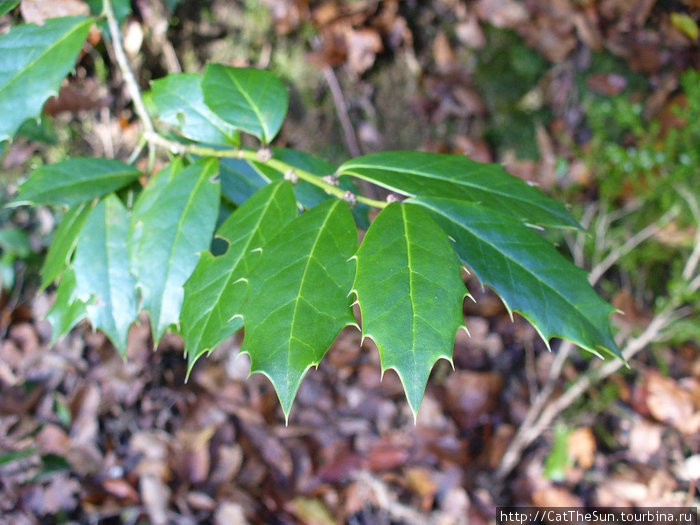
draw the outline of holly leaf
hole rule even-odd
[[[57,288],[54,304],[47,315],[47,319],[51,325],[51,339],[50,343],[53,344],[61,337],[65,336],[79,321],[87,317],[87,303],[76,296],[76,277],[73,268],[69,266],[64,273],[60,283]]]
[[[82,203],[69,208],[64,215],[54,235],[54,237],[43,264],[40,273],[42,278],[40,287],[40,291],[44,289],[58,278],[63,270],[69,265],[70,259],[77,244],[79,235],[89,214],[93,207],[93,203]]]
[[[244,280],[252,269],[251,251],[260,249],[297,215],[296,201],[290,184],[284,180],[266,186],[257,192],[230,216],[217,231],[217,236],[227,240],[229,244],[227,251],[222,256],[214,257],[210,251],[203,252],[196,267],[184,287],[185,293],[180,320],[188,361],[188,374],[198,358],[215,347],[243,326],[241,307],[246,296],[247,286]]]
[[[20,126],[26,119],[38,116],[46,99],[57,94],[62,80],[73,68],[78,54],[87,35],[92,19],[81,17],[66,17],[47,20],[44,26],[28,24],[12,27],[7,34],[0,35],[0,116],[0,141],[12,138]]]
[[[214,114],[232,126],[255,136],[265,143],[270,143],[279,131],[287,111],[289,95],[278,77],[267,71],[251,68],[237,68],[216,64],[207,64],[202,83],[204,102]]]
[[[362,315],[362,333],[373,340],[379,349],[382,371],[392,368],[397,372],[404,386],[408,402],[415,416],[421,403],[428,378],[434,364],[440,357],[451,361],[454,341],[457,330],[464,327],[462,306],[466,291],[461,276],[461,266],[445,233],[428,215],[418,207],[392,203],[380,212],[368,230],[356,255],[357,271],[353,287]]]
[[[76,297],[84,303],[91,302],[86,307],[88,318],[95,329],[100,329],[110,338],[121,354],[125,356],[129,329],[137,315],[137,302],[134,279],[129,270],[129,258],[127,246],[127,239],[129,228],[129,217],[126,209],[116,195],[111,194],[98,202],[86,219],[83,230],[78,241],[73,266],[76,282]]]
[[[181,130],[183,136],[195,141],[212,144],[237,145],[237,129],[219,118],[205,105],[201,83],[202,79],[199,74],[179,74],[170,74],[163,78],[151,82],[152,100],[156,107],[161,120]]]
[[[547,241],[519,221],[476,204],[452,199],[432,197],[417,197],[406,201],[427,210],[454,241],[455,250],[462,261],[470,267],[481,281],[497,292],[510,312],[518,311],[531,322],[547,345],[552,336],[567,339],[598,356],[602,352],[622,358],[621,353],[610,332],[609,315],[615,309],[599,297],[588,282],[586,273],[567,260]]]
[[[276,237],[265,246],[249,279],[249,295],[244,307],[245,336],[241,351],[250,354],[252,373],[262,373],[270,378],[279,397],[284,413],[288,417],[296,393],[307,370],[312,366],[316,367],[339,332],[346,326],[355,324],[349,296],[354,272],[351,258],[357,247],[357,233],[349,209],[344,201],[333,199],[324,202],[299,216],[282,229]]]
[[[112,159],[100,158],[82,158],[76,157],[41,167],[35,170],[27,181],[19,187],[18,196],[13,204],[27,203],[36,204],[50,204],[72,206],[112,192],[136,180],[142,173],[133,166]]]
[[[561,203],[547,196],[522,180],[507,173],[500,165],[479,163],[461,155],[449,155],[412,151],[376,153],[352,159],[340,166],[338,173],[342,176],[351,176],[366,180],[406,196],[429,196],[455,198],[477,203],[533,224],[566,228],[581,228]]]
[[[216,159],[202,159],[182,170],[179,162],[163,170],[146,186],[138,198],[132,211],[129,239],[129,248],[132,271],[137,279],[137,287],[141,296],[141,308],[149,312],[156,346],[168,328],[178,322],[184,294],[183,286],[197,264],[200,252],[208,249],[217,219],[220,189],[218,181],[212,181],[218,170]]]

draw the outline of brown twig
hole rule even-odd
[[[341,86],[333,69],[329,66],[323,66],[322,72],[330,90],[343,133],[344,142],[349,153],[353,158],[362,155],[362,151],[359,144],[355,131],[349,116],[349,112]]]
[[[118,23],[115,16],[112,4],[112,0],[103,0],[103,8],[107,21],[111,37],[115,57],[128,91],[133,103],[135,112],[143,127],[146,134],[150,134],[154,133],[154,126],[146,108],[137,82],[129,64],[123,47],[121,34]],[[155,149],[149,142],[149,172],[155,160]]]

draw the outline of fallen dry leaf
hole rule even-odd
[[[446,408],[463,428],[472,428],[486,422],[488,417],[498,403],[500,393],[503,386],[503,377],[495,372],[478,372],[458,370],[450,374],[445,381],[446,397]]]
[[[521,3],[511,0],[479,0],[476,5],[476,10],[480,18],[497,27],[501,27],[512,28],[529,20],[530,16],[525,6]]]
[[[87,4],[81,0],[22,0],[20,7],[20,11],[24,20],[28,23],[34,23],[42,26],[47,18],[52,18],[70,16],[85,15],[89,15],[89,8]]]
[[[231,502],[225,502],[220,504],[214,515],[214,525],[247,525],[248,521],[245,516],[244,510],[241,505]]]
[[[532,500],[535,506],[543,508],[550,507],[572,507],[576,508],[584,506],[582,500],[570,491],[562,487],[550,486],[534,492],[532,496]]]
[[[139,489],[145,508],[151,522],[155,525],[166,525],[168,522],[168,508],[170,496],[170,489],[158,478],[151,475],[145,475],[140,478]]]
[[[629,443],[628,454],[632,460],[642,463],[646,463],[650,460],[652,456],[658,452],[662,444],[663,425],[652,423],[643,418],[636,418],[633,423],[629,435]]]
[[[597,448],[595,438],[592,431],[589,427],[582,427],[570,432],[567,437],[567,452],[570,458],[578,464],[582,469],[589,469],[593,466],[595,455]]]
[[[700,408],[694,403],[691,393],[687,390],[679,386],[677,382],[670,378],[665,377],[654,371],[646,373],[640,387],[641,391],[646,393],[645,401],[650,414],[658,421],[669,424],[684,434],[693,435],[700,431]]]

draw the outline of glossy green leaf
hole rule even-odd
[[[182,74],[171,74],[163,78],[151,82],[152,98],[161,120],[179,129],[185,137],[198,142],[214,144],[233,145],[237,143],[237,129],[218,118],[205,104],[201,84],[202,79],[199,74]]]
[[[93,207],[92,203],[82,203],[69,208],[64,215],[55,233],[54,237],[43,264],[40,272],[42,280],[40,286],[40,290],[44,289],[58,278],[69,263],[78,240],[78,236],[82,230],[84,223]]]
[[[357,234],[351,214],[345,202],[333,198],[306,212],[283,228],[276,237],[265,246],[249,279],[249,296],[244,308],[245,336],[241,351],[250,354],[252,373],[261,372],[270,378],[278,395],[287,418],[294,398],[307,369],[318,364],[337,335],[344,327],[355,323],[349,295],[355,267],[350,259],[357,246]]]
[[[461,266],[445,232],[423,210],[393,202],[380,213],[370,227],[357,253],[357,271],[353,288],[362,314],[362,336],[371,338],[378,347],[383,371],[392,368],[396,370],[404,386],[409,404],[415,415],[419,408],[430,372],[435,362],[440,358],[451,359],[456,330],[464,326],[462,305],[466,292],[461,276]]]
[[[3,0],[1,1],[0,2],[0,16],[7,14],[9,12],[19,5],[19,0]]]
[[[8,33],[0,36],[0,141],[11,138],[26,119],[38,116],[46,99],[57,92],[64,77],[73,69],[76,58],[86,38],[92,20],[81,17],[49,18],[43,26],[28,24],[13,27]]]
[[[588,283],[586,273],[569,262],[548,242],[519,221],[473,203],[450,199],[430,197],[418,197],[408,200],[428,211],[454,241],[456,253],[473,271],[479,279],[497,292],[508,309],[518,311],[534,325],[546,343],[553,337],[565,338],[594,353],[604,352],[620,357],[620,351],[611,335],[609,317],[614,308],[600,298]]]
[[[112,194],[99,201],[88,216],[77,244],[73,265],[76,282],[76,296],[84,302],[91,301],[87,306],[87,316],[95,329],[100,329],[110,338],[117,349],[125,356],[129,329],[137,316],[137,301],[134,278],[129,271],[129,258],[127,246],[127,239],[129,228],[129,217],[126,209],[116,195]]]
[[[412,151],[402,151],[371,154],[349,160],[338,169],[339,174],[361,178],[407,196],[431,196],[453,198],[479,203],[483,206],[505,213],[533,224],[570,228],[581,228],[561,203],[552,199],[522,180],[507,173],[500,165],[479,163],[461,155],[449,155]]]
[[[289,182],[283,181],[268,185],[259,191],[232,214],[219,228],[217,235],[230,243],[225,254],[215,257],[208,251],[203,252],[195,269],[185,285],[185,292],[180,321],[190,370],[197,359],[206,352],[211,350],[243,326],[242,312],[241,308],[247,292],[246,281],[240,280],[249,276],[252,266],[251,252],[262,247],[296,216],[296,202]]]
[[[184,294],[183,286],[197,264],[200,252],[209,248],[218,213],[219,195],[219,182],[213,180],[218,171],[218,165],[216,159],[202,159],[179,172],[178,165],[163,170],[146,186],[134,205],[132,212],[129,246],[133,272],[137,279],[137,286],[141,296],[141,308],[149,312],[156,345],[169,327],[178,322]]]
[[[76,157],[41,167],[35,170],[27,181],[20,186],[16,203],[47,204],[53,204],[70,206],[102,196],[114,191],[136,180],[142,173],[133,166],[112,159],[100,158]]]
[[[76,277],[73,268],[69,266],[64,273],[60,283],[56,291],[55,301],[53,306],[47,315],[47,319],[51,325],[52,329],[51,336],[51,344],[55,343],[59,338],[65,336],[78,322],[87,317],[87,303],[78,297],[76,291]]]
[[[256,136],[265,143],[271,142],[278,132],[286,115],[288,104],[288,92],[278,77],[267,71],[250,68],[237,68],[216,64],[207,64],[202,83],[204,101],[211,111],[223,120],[236,128]]]

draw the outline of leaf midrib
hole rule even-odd
[[[309,252],[305,257],[306,261],[294,303],[294,308],[290,325],[290,331],[289,342],[287,345],[287,371],[291,368],[291,344],[292,339],[303,341],[295,336],[295,322],[300,301],[302,290],[304,287],[306,276],[315,252],[319,241],[330,218],[340,202],[339,200],[331,205],[323,221],[317,231],[317,233]],[[285,374],[285,378],[287,389],[289,389],[289,374]]]
[[[406,214],[406,210],[404,206],[400,206],[400,207],[404,229],[404,239],[406,247],[407,263],[409,274],[409,294],[411,310],[412,333],[411,350],[411,354],[413,358],[413,365],[412,372],[414,377],[412,383],[416,383],[416,375],[418,368],[416,352],[416,339],[417,329],[416,325],[417,317],[415,314],[414,295],[413,291],[414,287],[413,277],[414,278],[413,264],[409,239],[408,222]]]
[[[593,331],[602,336],[602,340],[608,338],[598,330],[578,308],[574,303],[572,303],[547,281],[535,277],[529,269],[520,263],[515,259],[506,254],[496,245],[489,242],[462,223],[458,222],[451,217],[440,210],[429,205],[425,201],[417,200],[415,202],[446,218],[447,220],[456,225],[463,228],[486,244],[490,246],[506,259],[523,270],[530,275],[532,275],[538,283],[544,283],[548,289],[553,291],[555,295],[559,296],[565,303],[569,305],[582,317],[584,321]],[[551,334],[550,332],[549,337],[555,337],[562,334]],[[460,202],[453,199],[444,199],[451,201]],[[468,261],[462,261],[468,264]],[[518,309],[516,311],[522,311]]]
[[[160,293],[160,299],[164,296],[169,283],[174,255],[175,248],[182,233],[182,225],[195,196],[203,183],[208,180],[208,170],[213,161],[208,161],[202,168],[202,172],[189,195],[181,214],[177,222],[175,233],[171,245],[166,267],[166,271],[163,288]],[[163,312],[162,304],[159,304],[158,313],[158,324],[156,330],[164,320],[162,318]],[[182,175],[181,171],[178,175]]]

